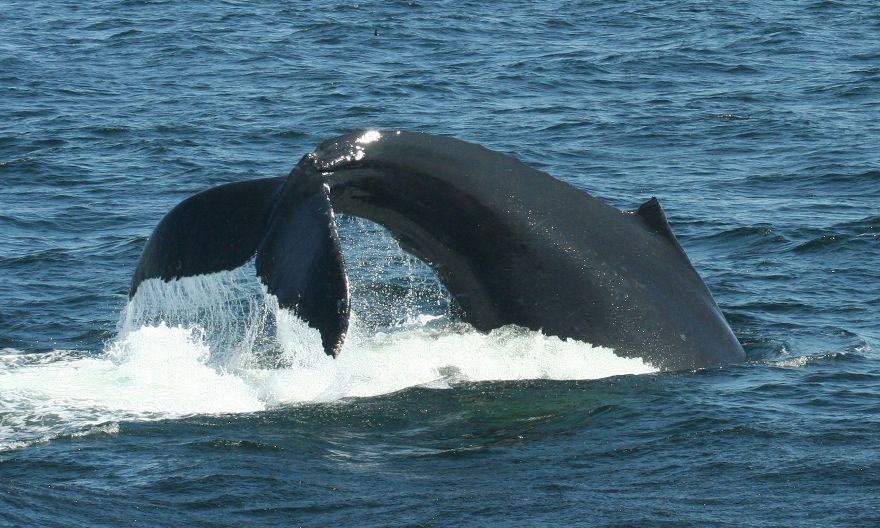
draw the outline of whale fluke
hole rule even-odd
[[[230,183],[204,191],[184,200],[162,219],[148,240],[133,277],[129,295],[133,298],[143,280],[156,279],[167,281],[185,277],[231,270],[243,265],[255,256],[257,274],[270,293],[276,296],[280,307],[290,310],[320,332],[325,351],[335,357],[340,351],[348,325],[350,304],[347,277],[326,186],[312,171],[303,171],[298,165],[289,176]]]

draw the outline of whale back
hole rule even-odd
[[[574,187],[502,153],[448,137],[402,132],[370,132],[343,136],[321,144],[314,154],[314,167],[329,183],[331,200],[336,211],[363,217],[387,227],[404,249],[430,264],[449,291],[460,316],[482,331],[512,323],[553,335],[611,347],[620,355],[644,358],[661,369],[697,368],[744,360],[745,354],[698,273],[675,238],[657,199],[650,200],[636,213],[623,212]]]

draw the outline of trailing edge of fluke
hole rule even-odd
[[[484,332],[511,323],[552,335],[613,348],[618,355],[641,358],[664,371],[703,368],[746,360],[744,352],[707,288],[678,243],[656,198],[649,199],[634,212],[621,212],[586,193],[503,154],[453,138],[420,133],[369,131],[333,138],[302,158],[288,176],[230,183],[192,195],[170,211],[155,228],[139,260],[129,294],[133,297],[142,281],[157,278],[165,281],[237,268],[255,256],[256,273],[282,308],[289,309],[320,333],[326,353],[335,357],[341,350],[350,314],[349,284],[334,221],[334,211],[366,218],[388,228],[404,250],[430,264],[451,294],[456,315]]]

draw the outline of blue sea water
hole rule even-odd
[[[880,48],[880,6],[873,2],[800,1],[524,2],[337,2],[101,0],[90,2],[4,1],[0,24],[0,526],[859,526],[880,526]],[[339,219],[353,280],[355,331],[337,362],[321,356],[309,331],[282,317],[276,320],[248,269],[153,288],[129,304],[127,287],[145,241],[161,216],[182,199],[214,184],[283,174],[325,138],[373,126],[450,135],[508,153],[625,210],[658,196],[682,245],[714,294],[751,359],[745,364],[696,372],[664,373],[596,347],[510,327],[483,335],[448,318],[446,294],[426,266],[406,256],[380,228],[357,219]]]

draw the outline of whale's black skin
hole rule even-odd
[[[171,278],[237,267],[256,251],[258,272],[272,293],[282,292],[281,306],[294,308],[303,319],[321,331],[327,354],[337,354],[345,331],[336,321],[348,318],[348,286],[332,219],[332,210],[369,219],[386,227],[406,250],[428,263],[447,287],[461,317],[481,331],[512,323],[564,338],[571,338],[613,348],[618,355],[643,358],[662,370],[696,369],[746,360],[744,352],[708,290],[676,240],[656,199],[649,200],[634,213],[624,213],[565,183],[505,155],[455,139],[418,133],[373,131],[339,137],[321,144],[314,153],[303,158],[286,180],[278,178],[223,186],[192,197],[166,216],[149,241],[133,281],[132,295],[141,281],[150,277]],[[232,234],[227,245],[208,220],[190,218],[194,211],[210,209],[212,204],[228,211],[207,214],[229,219],[222,229]],[[179,247],[198,242],[193,234],[214,230],[200,250]],[[313,213],[296,212],[305,206]]]
[[[656,199],[649,200],[635,213],[624,213],[575,188],[503,154],[451,138],[412,133],[351,134],[325,142],[314,153],[314,165],[330,186],[334,210],[370,219],[388,228],[404,249],[431,264],[452,295],[464,319],[482,331],[513,323],[553,335],[611,347],[620,355],[643,358],[664,370],[701,368],[745,360],[745,354],[710,293],[675,238]]]
[[[295,170],[290,176],[231,183],[201,192],[181,202],[162,219],[148,240],[135,272],[129,294],[132,298],[142,282],[153,277],[168,281],[178,278],[235,269],[256,255],[256,271],[269,292],[276,296],[281,307],[290,309],[320,332],[325,351],[334,357],[339,353],[348,326],[350,305],[349,286],[326,186],[318,175]]]

